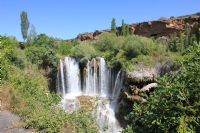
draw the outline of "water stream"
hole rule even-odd
[[[58,83],[57,88],[58,92],[63,93],[63,98],[61,102],[63,107],[66,111],[74,111],[79,109],[77,98],[78,96],[85,95],[94,97],[98,97],[97,103],[97,107],[95,112],[97,122],[99,126],[99,133],[115,133],[120,132],[121,128],[119,123],[115,116],[115,112],[117,109],[117,101],[118,97],[123,86],[123,74],[124,74],[122,70],[117,71],[109,70],[103,57],[93,58],[92,60],[88,60],[84,68],[80,68],[80,62],[74,58],[68,57],[63,58],[65,59],[60,60],[60,67],[58,75]]]

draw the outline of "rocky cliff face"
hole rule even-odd
[[[123,127],[124,126],[125,126],[127,121],[124,119],[124,115],[125,116],[131,112],[132,106],[134,102],[136,102],[142,104],[148,102],[148,96],[149,98],[151,92],[158,86],[157,82],[157,78],[162,75],[167,74],[174,74],[178,73],[178,69],[174,62],[170,60],[166,60],[166,61],[161,62],[150,68],[139,66],[138,65],[137,69],[131,72],[127,72],[125,77],[124,86],[122,90],[118,99],[118,112],[116,113],[119,120]]]
[[[179,33],[185,30],[186,25],[188,25],[191,27],[193,34],[198,25],[198,22],[200,22],[200,15],[194,14],[196,15],[193,15],[181,17],[166,19],[160,19],[156,21],[143,22],[141,23],[127,25],[129,26],[130,33],[147,37],[159,37],[168,36],[173,33]],[[87,33],[79,34],[76,39],[77,41],[81,42],[90,41],[94,41],[98,39],[99,35],[105,32],[112,32],[109,30],[100,30],[102,31],[96,30],[98,31]],[[119,34],[121,31],[121,27],[118,27]]]

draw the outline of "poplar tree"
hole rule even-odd
[[[31,25],[30,31],[27,37],[27,42],[31,42],[35,40],[37,36],[37,33],[34,25]]]
[[[125,36],[128,36],[130,34],[129,27],[127,24],[125,27]]]
[[[21,30],[22,36],[25,42],[26,38],[27,40],[28,35],[29,23],[28,16],[27,12],[23,11],[22,11],[20,15],[21,19]]]
[[[126,26],[123,18],[121,27],[122,31],[121,29],[121,35],[126,35]]]
[[[116,34],[117,31],[116,26],[116,22],[115,18],[113,18],[111,24],[111,31]]]
[[[197,42],[199,45],[200,39],[200,17],[198,20],[197,30],[196,31],[196,36]]]

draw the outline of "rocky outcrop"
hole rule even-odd
[[[149,37],[157,37],[168,36],[173,33],[178,33],[182,32],[185,28],[187,24],[191,27],[191,28],[194,33],[196,26],[197,28],[197,23],[200,18],[200,16],[188,16],[190,17],[176,18],[166,19],[162,19],[157,21],[145,22],[134,25],[129,26],[134,28],[134,34]]]
[[[133,102],[138,102],[136,103],[145,104],[147,101],[148,103],[148,98],[150,94],[153,90],[157,88],[158,84],[156,82],[157,77],[158,77],[167,73],[167,74],[174,73],[177,69],[176,65],[171,60],[168,60],[158,63],[153,67],[146,67],[139,65],[134,71],[128,72],[127,73],[125,79],[125,85],[121,92],[118,100],[119,104],[119,112],[118,110],[117,115],[119,118],[120,122],[126,125],[126,120],[121,116],[125,116],[130,113],[130,112],[132,108]]]
[[[157,63],[155,66],[150,68],[139,66],[138,69],[135,70],[131,72],[127,72],[126,79],[127,84],[136,84],[145,83],[154,82],[158,76],[163,75],[167,73],[170,73],[176,70],[177,69],[175,64],[170,60],[167,60],[161,63]]]
[[[155,79],[158,75],[158,70],[157,72],[156,68],[143,68],[143,69],[132,71],[134,72],[128,72],[126,77],[126,81],[134,83],[147,82],[151,82],[155,80]]]
[[[98,39],[99,35],[100,35],[105,32],[112,32],[109,30],[97,30],[94,32],[88,32],[81,34],[79,34],[76,38],[77,41],[79,42],[94,41]]]
[[[178,33],[183,32],[187,24],[191,27],[193,33],[194,33],[196,28],[197,28],[198,22],[199,20],[200,22],[200,16],[199,14],[195,14],[195,15],[181,17],[166,19],[160,19],[156,21],[142,22],[143,23],[131,24],[129,26],[128,24],[130,33],[147,37],[154,37],[158,38],[159,37],[168,36],[173,33]],[[76,39],[77,41],[81,42],[90,41],[94,41],[98,39],[99,35],[100,35],[105,32],[112,32],[109,30],[96,30],[98,31],[87,33],[79,34]],[[118,27],[119,34],[121,31],[121,27]]]

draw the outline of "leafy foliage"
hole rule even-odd
[[[35,40],[37,36],[36,30],[34,25],[31,25],[31,28],[29,33],[27,37],[27,42],[31,42]]]
[[[21,19],[21,30],[23,38],[25,41],[27,39],[28,35],[29,23],[28,16],[27,12],[23,11],[22,11],[20,15]]]
[[[199,78],[200,72],[200,45],[195,45],[185,53],[185,58],[182,62],[182,67],[179,73],[175,75],[170,76],[170,75],[162,77],[159,81],[159,86],[151,95],[148,100],[147,104],[143,105],[136,103],[133,104],[133,111],[129,114],[128,119],[132,123],[126,130],[126,132],[132,131],[137,132],[160,132],[158,133],[167,132],[181,132],[179,133],[188,132],[196,132],[200,130],[200,125],[199,127],[200,119],[200,89],[199,91],[200,85],[200,76]]]
[[[41,75],[37,65],[43,65],[46,60],[43,56],[49,55],[48,50],[53,50],[54,46],[52,43],[52,39],[46,36],[41,35],[31,44],[27,45],[26,50],[25,48],[26,54],[25,56],[24,51],[17,48],[17,42],[7,37],[0,37],[0,77],[1,81],[0,88],[4,93],[4,89],[10,89],[11,93],[10,94],[11,99],[9,104],[11,109],[14,113],[18,114],[25,123],[25,128],[35,128],[38,132],[49,133],[56,133],[65,131],[78,132],[84,132],[86,129],[88,133],[92,133],[97,132],[97,128],[94,118],[84,112],[78,112],[74,114],[68,114],[59,106],[60,98],[57,94],[49,92],[47,79]],[[22,68],[18,60],[19,57],[25,64]],[[28,55],[28,60],[36,64],[35,66],[30,62],[26,61],[26,55]],[[48,66],[53,64],[50,59]],[[45,58],[51,58],[50,56]],[[5,87],[1,87],[2,84]],[[55,55],[51,55],[55,57]],[[47,52],[47,54],[44,53]]]
[[[115,18],[113,18],[111,24],[111,29],[112,33],[116,34],[117,33],[116,22]]]
[[[70,50],[76,45],[78,44],[76,42],[72,42],[60,41],[62,42],[58,42],[56,45],[56,53],[60,55],[58,56],[65,56],[70,54]]]
[[[136,60],[139,62],[143,61],[142,60],[138,60],[140,58],[136,59],[141,55],[152,56],[160,56],[165,54],[166,52],[166,47],[163,45],[151,39],[145,38],[146,37],[134,36],[118,36],[118,37],[114,34],[104,33],[106,34],[101,35],[99,39],[95,45],[99,52],[100,50],[101,54],[101,55],[105,57],[110,65],[111,66],[112,66],[118,62],[123,65],[124,68],[130,68],[129,65],[135,61],[133,60]]]
[[[126,35],[126,26],[123,18],[122,23],[121,27],[123,29],[121,31],[122,35]]]
[[[6,79],[8,74],[9,69],[9,65],[8,64],[13,60],[14,60],[16,54],[15,49],[16,45],[17,47],[17,42],[14,40],[12,40],[7,37],[0,36],[0,82],[4,79]]]
[[[172,34],[170,37],[170,40],[168,44],[169,50],[173,52],[183,51],[185,47],[184,46],[184,36],[182,33],[180,39],[176,34]]]
[[[93,58],[91,57],[96,57],[97,53],[97,52],[93,45],[91,44],[89,44],[85,43],[87,44],[82,44],[76,45],[76,46],[72,48],[70,52],[71,52],[71,56],[73,56],[78,58],[82,61],[80,62],[88,61],[86,60]]]
[[[188,25],[186,25],[185,30],[183,33],[179,34],[177,34],[175,33],[170,36],[169,40],[167,45],[169,50],[173,52],[182,52],[186,49],[192,46],[197,40],[198,43],[198,31],[195,36],[195,34],[192,34],[191,29],[192,28]]]

